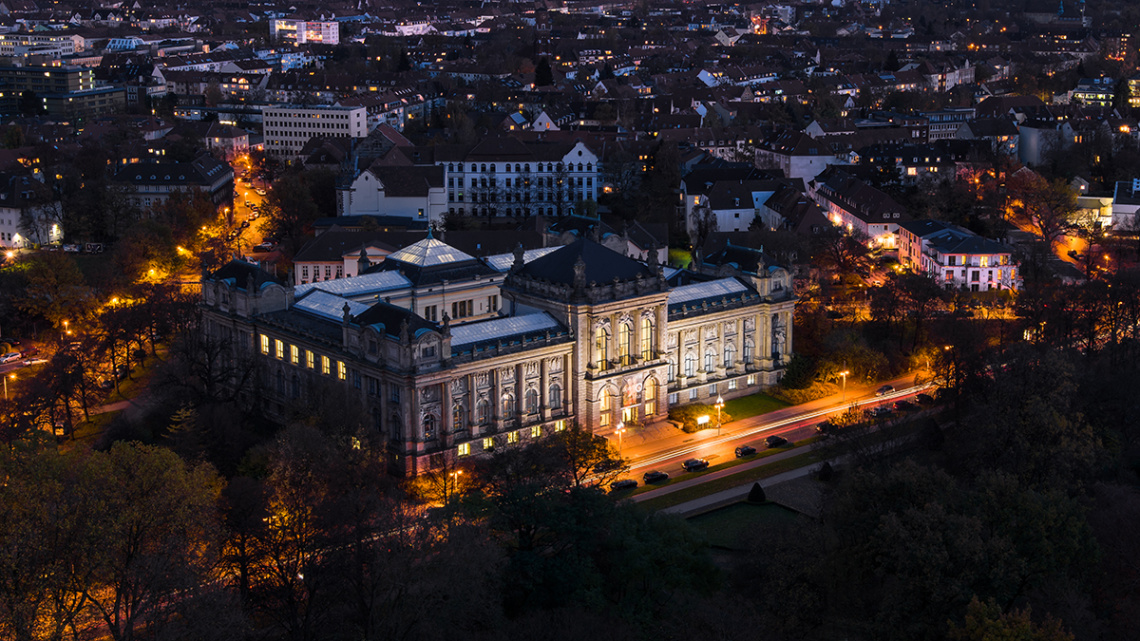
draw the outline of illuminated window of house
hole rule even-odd
[[[299,363],[299,348],[295,345],[290,345],[290,361],[295,365]]]
[[[531,438],[537,438],[541,437],[542,433],[542,428],[539,424],[531,427]]]
[[[338,380],[347,380],[347,369],[346,364],[342,361],[337,361],[338,373]]]
[[[327,375],[331,374],[331,361],[329,357],[325,356],[321,356],[321,370],[322,374]]]
[[[610,423],[610,414],[612,401],[610,395],[603,391],[600,403],[600,422],[601,426],[608,426]]]
[[[656,413],[657,382],[653,379],[648,379],[645,383],[643,392],[644,412],[645,416],[650,416]]]
[[[507,433],[507,442],[510,444],[515,444],[519,442],[519,431],[512,431]]]
[[[628,323],[619,323],[619,362],[623,365],[627,365],[631,363],[632,345],[632,326]]]
[[[274,341],[275,349],[275,354],[276,358],[280,359],[284,359],[284,353],[285,353],[283,341],[278,339]]]
[[[491,437],[485,437],[482,442],[484,450],[489,450],[493,449],[494,445],[494,439]]]
[[[457,446],[457,455],[463,457],[461,456],[466,456],[470,454],[470,443],[464,443]]]
[[[641,358],[644,360],[651,360],[653,357],[653,348],[654,338],[652,321],[647,317],[643,317],[641,328]]]
[[[604,328],[600,327],[595,332],[595,364],[598,369],[603,370],[607,368],[608,362],[608,350],[609,334]]]
[[[556,432],[562,432],[565,428],[565,420],[559,420],[555,422],[553,430]]]
[[[315,353],[311,351],[306,351],[306,364],[307,368],[311,369],[315,369]]]

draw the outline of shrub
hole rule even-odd
[[[784,386],[781,381],[781,384],[766,391],[769,395],[793,405],[801,404],[836,393],[839,390],[835,384],[816,382],[803,389],[790,389]]]
[[[757,482],[753,484],[747,499],[749,503],[764,503],[767,501],[765,492],[759,483]]]
[[[816,376],[817,370],[817,365],[813,359],[796,353],[789,362],[781,379],[780,384],[784,387],[791,389],[805,389],[812,385]]]
[[[668,418],[673,421],[681,423],[681,429],[687,433],[692,433],[703,429],[716,428],[717,411],[715,406],[700,404],[690,404],[669,409]],[[722,425],[731,421],[731,415],[722,409],[720,416]],[[709,422],[704,425],[698,425],[697,418],[705,415],[709,416]]]

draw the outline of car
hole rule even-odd
[[[262,188],[256,188],[255,191],[258,194],[264,196],[267,194],[266,190]]]
[[[882,385],[875,393],[875,397],[881,397],[889,393],[893,392],[895,388],[891,385]]]
[[[114,368],[114,373],[117,378],[121,380],[127,377],[129,373],[129,369],[124,365],[120,365]]]
[[[32,359],[27,359],[23,361],[23,366],[31,366],[43,364],[47,362],[47,360],[42,358],[30,358]]]
[[[656,470],[655,470],[644,473],[643,480],[646,484],[663,482],[669,479],[671,477],[668,473]]]
[[[816,429],[817,433],[824,434],[829,434],[834,433],[836,429],[833,423],[829,420],[820,423],[816,425]]]
[[[893,414],[893,410],[887,406],[882,406],[878,407],[865,409],[864,412],[865,416],[872,418],[880,418],[889,416]]]
[[[100,389],[105,390],[111,390],[114,386],[114,381],[110,379],[100,379],[98,385]]]
[[[925,393],[921,393],[915,396],[916,400],[919,405],[930,405],[934,403],[934,398],[930,395]]]
[[[710,465],[706,459],[694,458],[693,459],[689,459],[683,462],[682,467],[687,472],[694,472],[706,469]]]
[[[900,400],[895,402],[894,409],[901,412],[911,411],[917,409],[917,406],[913,402],[906,400]]]
[[[743,445],[735,448],[735,454],[737,458],[741,458],[749,456],[756,454],[757,450],[753,447],[749,445]]]
[[[638,487],[638,481],[631,479],[623,479],[613,482],[610,486],[611,492],[616,492],[628,490]]]
[[[769,448],[775,448],[785,446],[789,443],[785,438],[778,436],[770,436],[766,438],[766,443]]]
[[[247,220],[248,221],[243,221],[240,226],[243,230],[244,229],[249,227],[249,221]]]
[[[0,356],[0,363],[7,363],[19,360],[23,355],[19,352],[8,352]]]

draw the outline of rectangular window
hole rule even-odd
[[[756,376],[754,375],[749,375],[747,378],[746,383],[748,386],[752,386],[756,384]]]
[[[299,348],[295,345],[290,345],[290,362],[295,365],[299,363]]]
[[[353,387],[358,390],[362,388],[362,383],[361,374],[357,371],[352,371]]]
[[[679,395],[676,393],[670,393],[667,398],[668,403],[671,405],[676,405],[679,401]]]
[[[437,310],[438,309],[436,305],[424,306],[423,315],[424,319],[435,323],[438,319]]]
[[[321,373],[325,375],[331,375],[331,361],[329,357],[321,355]]]
[[[729,381],[728,380],[727,386],[728,384],[728,390],[736,390],[738,387],[738,380],[734,379]]]
[[[375,396],[379,395],[379,381],[372,377],[366,375],[367,383],[367,391],[370,396]]]
[[[708,392],[708,396],[712,397],[717,395],[717,386],[716,384],[712,384],[707,387]]]
[[[261,335],[261,351],[263,355],[269,355],[270,351],[270,341],[269,337],[265,335]]]
[[[338,371],[338,379],[344,381],[342,380],[347,380],[347,369],[346,364],[342,361],[337,361]]]
[[[395,384],[390,384],[390,401],[394,403],[400,403],[400,390],[399,386]]]
[[[539,424],[531,427],[531,438],[537,438],[541,437],[542,433],[542,428]]]
[[[600,424],[603,428],[610,424],[610,412],[603,412],[600,416]]]
[[[519,431],[512,431],[507,433],[507,442],[510,444],[515,444],[519,442]]]
[[[310,369],[315,369],[315,356],[314,352],[310,351],[306,351],[306,366]]]
[[[565,428],[565,420],[559,420],[555,422],[553,430],[556,432],[562,432]]]
[[[470,444],[464,443],[457,446],[457,455],[461,457],[466,456],[470,454]]]
[[[283,360],[285,353],[283,340],[275,339],[275,355],[277,359]]]
[[[483,450],[489,450],[493,449],[494,445],[494,439],[491,437],[487,437],[483,439]]]
[[[696,388],[694,388],[689,391],[689,399],[692,400],[697,400],[699,396],[699,390]]]

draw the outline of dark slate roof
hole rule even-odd
[[[386,197],[427,197],[431,188],[444,188],[444,167],[439,165],[427,166],[389,166],[373,165],[368,169],[381,183],[384,187]]]
[[[364,326],[382,325],[385,334],[392,337],[399,337],[402,325],[406,321],[408,325],[409,338],[413,339],[423,331],[439,331],[439,326],[435,323],[430,322],[406,309],[383,301],[379,301],[360,314],[353,318],[353,323]]]
[[[656,278],[656,274],[644,263],[627,257],[589,239],[581,238],[572,243],[525,265],[519,270],[519,274],[532,278],[572,286],[574,282],[574,267],[580,257],[586,266],[585,279],[587,284],[594,282],[600,284],[612,282],[616,278],[622,281],[634,280],[638,274],[647,279]]]
[[[350,231],[334,226],[310,241],[294,257],[294,262],[309,262],[316,261],[323,262],[340,261],[347,252],[354,250],[359,250],[362,246],[369,245],[391,252],[401,248],[403,244],[389,242],[389,237],[393,236],[393,232],[377,231]],[[419,240],[423,237],[417,232],[415,240]]]
[[[259,289],[266,284],[281,284],[278,280],[272,275],[253,264],[242,261],[234,260],[215,271],[209,276],[209,280],[218,281],[231,280],[235,288],[245,290],[252,275],[255,287]]]
[[[203,155],[187,163],[172,162],[162,163],[141,163],[127,164],[115,174],[115,182],[127,182],[137,185],[150,184],[173,185],[193,185],[208,186],[227,172],[232,180],[232,169],[227,165],[207,155]]]
[[[702,258],[705,264],[718,266],[731,265],[745,273],[755,274],[759,263],[763,260],[765,266],[771,266],[775,263],[772,258],[764,254],[762,250],[750,247],[734,244],[729,241],[720,249]]]
[[[428,226],[428,220],[417,220],[400,216],[388,216],[358,215],[356,216],[344,216],[320,218],[313,222],[313,226],[315,230],[328,229],[337,226],[346,229],[359,229],[364,226],[365,219],[370,219],[370,223],[376,228],[401,231],[421,230],[416,240],[421,240]]]

